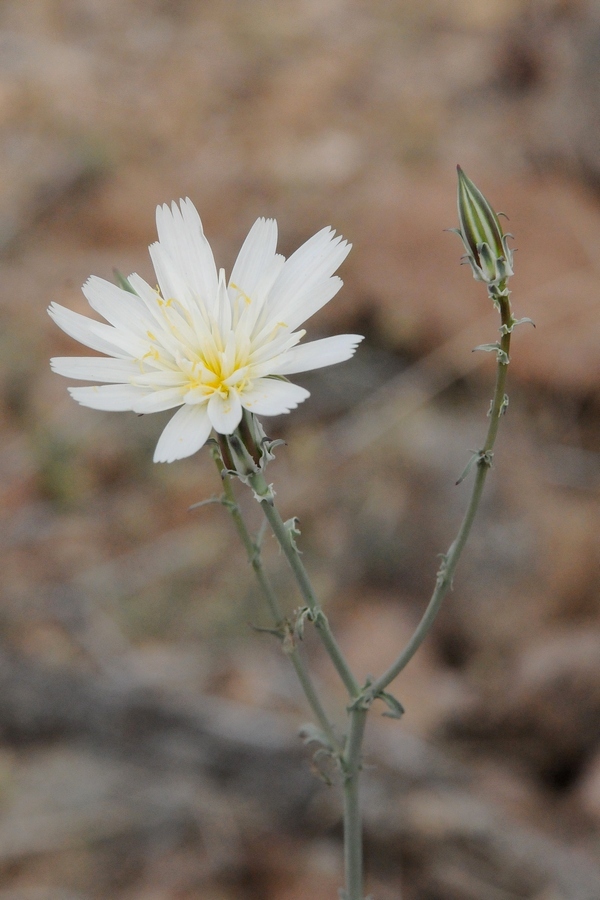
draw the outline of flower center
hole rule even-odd
[[[235,358],[238,354],[228,353],[227,349],[213,354],[200,352],[194,361],[184,360],[181,366],[182,370],[188,381],[187,391],[198,400],[210,397],[217,392],[224,400],[228,398],[231,391],[242,391],[248,384],[249,359],[241,361]]]
[[[151,343],[148,351],[142,361],[142,377],[147,385],[161,391],[165,384],[163,378],[143,371],[144,358],[156,364],[171,378],[175,375],[181,375],[178,386],[187,402],[202,403],[217,393],[226,401],[232,391],[242,392],[251,381],[252,349],[249,335],[221,325],[210,315],[203,316],[203,321],[194,321],[189,312],[174,300],[166,301],[158,297],[164,325],[164,332],[158,335],[151,331],[147,331],[147,336]]]

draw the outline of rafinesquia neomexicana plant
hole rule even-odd
[[[431,628],[470,532],[492,460],[498,426],[509,402],[505,390],[512,331],[521,321],[512,316],[508,281],[512,274],[512,253],[495,210],[458,167],[458,228],[474,277],[486,284],[488,293],[500,316],[499,340],[476,348],[494,353],[498,366],[485,443],[471,458],[459,481],[474,469],[474,483],[464,519],[439,568],[432,597],[412,637],[383,674],[363,684],[354,675],[314,591],[297,546],[297,519],[283,520],[275,504],[275,493],[265,474],[276,443],[267,438],[258,417],[287,413],[310,395],[307,390],[289,381],[287,376],[345,361],[352,356],[363,337],[349,333],[301,344],[305,331],[299,327],[336,295],[343,283],[335,274],[351,247],[328,227],[316,234],[287,259],[276,252],[277,228],[274,220],[259,218],[244,241],[228,282],[223,269],[218,270],[196,209],[189,199],[157,208],[158,241],[149,248],[159,286],[152,288],[135,273],[114,283],[92,276],[82,289],[91,307],[107,321],[99,322],[52,303],[48,313],[68,335],[105,356],[52,358],[52,370],[67,377],[100,384],[68,389],[77,402],[95,409],[147,413],[178,408],[160,436],[154,455],[155,462],[170,462],[192,455],[208,441],[224,487],[219,501],[230,511],[272,618],[272,628],[295,670],[315,720],[303,733],[336,764],[343,793],[345,900],[363,900],[362,830],[359,791],[363,738],[368,714],[375,700],[384,701],[387,714],[399,718],[404,708],[387,689],[413,656]],[[249,531],[233,491],[236,478],[251,489],[287,559],[302,597],[302,606],[290,616],[284,612],[263,564],[259,542]],[[340,733],[333,724],[307,666],[301,648],[303,630],[312,623],[347,692],[346,728]]]

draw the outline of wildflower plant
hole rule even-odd
[[[363,337],[355,335],[340,335],[299,345],[306,332],[298,327],[330,300],[343,284],[334,274],[351,248],[328,227],[317,233],[288,259],[276,253],[277,227],[275,220],[258,218],[244,242],[227,283],[223,269],[218,270],[198,214],[190,199],[157,208],[158,241],[149,248],[159,285],[154,289],[135,273],[118,285],[92,275],[82,289],[92,309],[105,318],[108,324],[100,323],[53,303],[48,312],[64,331],[91,349],[107,354],[106,358],[74,357],[52,359],[53,371],[74,379],[102,383],[98,386],[69,388],[71,395],[82,405],[101,410],[132,411],[141,414],[179,408],[160,436],[153,461],[170,462],[193,454],[204,445],[212,430],[221,435],[232,435],[240,425],[244,410],[252,415],[271,416],[289,412],[309,396],[309,391],[288,381],[286,376],[348,360]]]
[[[458,230],[475,279],[483,281],[500,316],[500,340],[477,348],[496,354],[497,372],[486,437],[481,448],[473,454],[458,482],[475,469],[473,488],[462,523],[439,567],[432,596],[414,633],[385,672],[363,684],[355,676],[319,602],[297,546],[297,519],[283,520],[275,504],[275,493],[265,474],[277,443],[268,440],[259,417],[287,413],[310,396],[307,390],[289,381],[287,376],[345,361],[352,356],[363,337],[349,333],[301,344],[305,331],[299,327],[336,295],[343,283],[335,274],[351,247],[328,227],[318,232],[287,259],[276,253],[277,227],[273,220],[258,219],[245,240],[228,281],[223,270],[217,268],[198,213],[189,199],[157,208],[158,242],[149,247],[158,283],[154,288],[137,275],[118,276],[118,285],[92,276],[82,289],[91,307],[107,321],[99,322],[52,303],[48,313],[65,332],[104,357],[61,357],[50,360],[54,372],[98,385],[68,388],[75,400],[94,409],[144,413],[178,409],[161,434],[154,455],[155,462],[171,462],[195,454],[215,432],[209,446],[223,483],[221,502],[231,514],[273,621],[270,631],[277,636],[296,673],[315,721],[303,729],[307,742],[317,745],[317,755],[330,757],[339,772],[343,796],[345,887],[339,892],[343,900],[364,900],[361,813],[359,792],[363,739],[369,711],[377,699],[386,705],[385,714],[399,719],[405,710],[388,688],[414,656],[431,628],[449,588],[475,518],[486,478],[492,465],[495,440],[508,400],[505,390],[513,328],[528,319],[516,320],[512,314],[508,281],[513,273],[512,252],[496,211],[458,167]],[[250,487],[296,579],[303,604],[291,617],[285,614],[262,561],[260,541],[249,530],[235,495],[236,479]],[[345,733],[337,731],[302,654],[302,636],[307,626],[314,627],[347,693]]]

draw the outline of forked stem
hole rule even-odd
[[[361,694],[361,687],[352,672],[342,650],[332,632],[327,619],[319,603],[297,548],[285,524],[272,500],[260,499],[260,505],[274,535],[285,555],[291,568],[312,620],[324,646],[352,701]],[[249,477],[249,481],[258,497],[264,496],[268,487],[263,476],[259,471]]]
[[[298,648],[295,637],[292,633],[286,620],[277,596],[263,566],[260,545],[253,540],[236,499],[231,478],[223,465],[217,450],[213,455],[222,480],[225,503],[229,510],[254,572],[260,589],[269,609],[273,624],[280,637],[284,651],[291,661],[307,701],[315,717],[333,752],[340,754],[342,747],[319,696],[318,692]]]
[[[251,538],[235,499],[230,477],[216,454],[227,502],[276,625],[281,634],[310,706],[337,759],[343,780],[345,889],[340,893],[344,900],[363,900],[363,849],[361,812],[359,791],[363,742],[368,712],[374,700],[379,697],[400,706],[384,691],[410,661],[428,634],[451,585],[454,573],[472,528],[492,461],[500,420],[507,404],[505,389],[509,359],[511,336],[514,325],[506,283],[502,282],[496,287],[489,287],[489,292],[501,314],[501,339],[497,344],[484,346],[497,353],[497,368],[495,388],[489,414],[490,420],[484,444],[472,460],[476,470],[471,496],[459,530],[442,562],[431,599],[413,635],[391,666],[376,680],[362,687],[354,675],[318,601],[291,532],[274,505],[274,494],[263,474],[239,439],[230,439],[245,468],[244,478],[252,488],[275,537],[287,559],[305,603],[306,616],[313,622],[325,649],[348,693],[349,730],[344,743],[338,741],[294,641],[294,629],[288,631],[291,641],[285,641],[286,624],[277,599],[263,569],[260,549]]]
[[[500,421],[507,404],[505,390],[508,367],[511,336],[514,324],[508,295],[505,291],[505,285],[501,285],[494,298],[500,309],[502,334],[497,351],[497,368],[495,389],[490,411],[490,420],[483,448],[477,454],[475,479],[469,502],[457,535],[443,559],[432,596],[420,622],[407,644],[393,663],[368,689],[370,697],[374,699],[391,683],[406,666],[421,645],[433,625],[445,596],[451,586],[455,570],[470,533],[479,506],[487,476],[492,464],[493,452]]]

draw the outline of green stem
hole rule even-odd
[[[313,589],[296,546],[273,501],[274,494],[241,441],[231,442],[245,469],[245,476],[252,487],[275,537],[285,554],[319,635],[352,701],[348,709],[350,724],[346,743],[342,752],[317,696],[312,683],[292,640],[284,641],[311,707],[329,740],[336,749],[343,779],[344,817],[344,859],[345,881],[344,900],[363,900],[363,869],[362,826],[359,791],[363,740],[370,705],[400,673],[412,658],[429,632],[451,584],[455,570],[474,523],[493,455],[500,420],[506,405],[505,391],[512,329],[514,325],[506,284],[502,283],[492,296],[500,311],[502,324],[500,341],[498,345],[496,383],[490,411],[490,421],[484,445],[478,453],[475,479],[467,509],[458,532],[443,560],[432,596],[423,616],[412,637],[392,665],[376,681],[361,689],[330,629]],[[259,550],[248,533],[234,498],[228,474],[222,470],[229,505],[277,625],[284,624],[276,599],[262,569]]]
[[[345,900],[363,900],[363,857],[362,824],[359,789],[359,782],[362,765],[362,745],[368,712],[368,708],[363,705],[358,705],[350,709],[350,726],[346,748],[342,761],[344,812],[344,842]]]
[[[263,566],[259,547],[253,540],[247,528],[235,496],[231,478],[224,468],[216,452],[215,457],[220,473],[223,484],[223,489],[228,508],[245,549],[250,563],[253,569],[262,592],[268,605],[271,616],[276,627],[281,628],[284,622],[284,616],[277,597],[267,576]]]
[[[286,557],[294,575],[301,593],[310,612],[312,621],[331,660],[347,690],[351,699],[357,698],[361,692],[361,688],[354,676],[331,630],[327,619],[317,599],[302,560],[278,511],[273,504],[271,493],[262,474],[258,472],[249,477],[250,483],[260,500],[260,504],[272,530]]]
[[[289,656],[308,703],[329,744],[332,751],[337,755],[341,754],[342,746],[336,734],[318,695],[313,681],[296,646],[291,649],[283,648]]]
[[[495,299],[499,305],[502,324],[504,328],[499,346],[497,370],[495,389],[490,412],[490,421],[484,445],[478,456],[476,475],[469,503],[457,535],[445,556],[439,571],[434,591],[423,616],[412,637],[394,662],[369,688],[369,696],[374,698],[390,684],[405,667],[414,655],[431,629],[445,596],[451,586],[454,573],[460,557],[468,538],[478,509],[488,472],[492,463],[492,453],[498,431],[500,419],[505,407],[505,389],[509,357],[511,333],[513,322],[510,304],[508,296],[499,292]]]
[[[341,752],[341,746],[321,701],[317,691],[287,624],[281,607],[263,566],[260,548],[253,540],[245,522],[235,496],[231,479],[220,460],[219,452],[213,454],[223,482],[224,497],[239,535],[245,548],[259,585],[270,611],[275,627],[280,630],[284,651],[289,656],[308,703],[318,723],[334,751]]]

